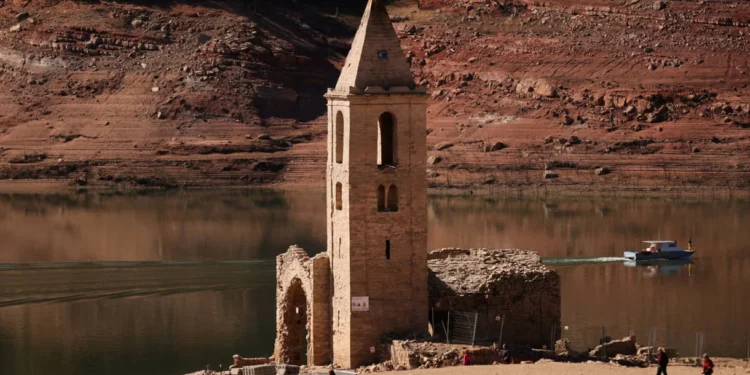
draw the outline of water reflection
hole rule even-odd
[[[235,191],[228,190],[202,191],[155,192],[143,194],[102,194],[90,193],[55,195],[0,194],[0,237],[3,249],[0,253],[0,263],[124,261],[214,260],[268,259],[295,243],[310,250],[321,251],[325,246],[325,222],[321,221],[324,215],[324,194],[320,192],[289,194],[265,190]]]
[[[313,253],[325,249],[325,197],[321,191],[295,192],[222,190],[161,192],[145,194],[0,194],[0,374],[77,374],[98,372],[112,374],[175,374],[228,361],[232,353],[259,357],[271,353],[274,333],[274,256],[296,243]],[[750,267],[749,242],[750,203],[741,201],[712,201],[665,199],[502,199],[431,197],[428,202],[428,245],[430,249],[453,246],[535,249],[561,274],[565,333],[579,350],[596,345],[603,330],[615,338],[632,330],[644,337],[656,327],[658,344],[676,347],[682,354],[694,354],[695,331],[705,332],[705,347],[716,355],[744,356],[750,324],[746,318],[750,305],[747,271]],[[622,261],[622,251],[654,238],[685,240],[691,237],[697,250],[693,264],[645,264],[634,267]]]
[[[623,263],[627,267],[641,267],[645,269],[644,275],[649,277],[664,276],[676,276],[681,269],[686,269],[688,272],[688,276],[692,275],[693,259],[679,259],[677,260],[672,260],[668,261],[662,260],[638,261],[628,260]]]

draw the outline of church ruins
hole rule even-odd
[[[442,250],[432,256],[428,267],[425,169],[426,161],[426,109],[428,96],[425,88],[416,86],[394,29],[382,0],[370,0],[335,88],[328,91],[328,159],[326,167],[327,251],[310,258],[304,250],[294,246],[277,257],[277,335],[274,354],[276,363],[319,365],[333,364],[338,367],[354,368],[384,360],[378,352],[385,335],[426,336],[429,330],[436,334],[434,317],[455,308],[483,315],[475,323],[486,337],[495,327],[494,315],[508,314],[508,331],[524,344],[535,345],[550,339],[550,327],[560,325],[560,301],[558,276],[535,260],[515,264],[513,253]],[[469,274],[489,280],[462,291],[459,280],[466,280]],[[538,279],[524,280],[528,274],[511,272],[517,266],[533,268]],[[543,314],[534,309],[546,309]]]

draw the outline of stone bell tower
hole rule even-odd
[[[428,318],[427,282],[425,159],[426,155],[426,90],[415,85],[409,66],[404,57],[399,41],[382,0],[370,0],[335,88],[328,91],[327,233],[332,282],[332,303],[333,361],[335,365],[350,368],[371,363],[376,359],[373,351],[383,334],[394,332],[410,333],[426,331]]]

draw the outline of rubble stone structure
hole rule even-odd
[[[326,253],[321,253],[310,259],[304,250],[296,246],[291,246],[287,252],[277,257],[277,286],[276,290],[277,334],[275,349],[275,359],[277,363],[299,365],[303,364],[303,356],[307,356],[307,363],[322,364],[328,363],[331,355],[330,310],[330,264]],[[303,350],[307,343],[307,351]]]
[[[502,331],[502,340],[515,347],[524,346],[534,348],[553,345],[560,336],[561,302],[559,275],[542,264],[537,252],[513,249],[501,250],[475,249],[440,249],[429,253],[429,297],[435,319],[433,332],[444,337],[444,326],[448,311],[474,312],[478,314],[476,329],[476,342],[497,342]]]
[[[333,364],[350,369],[377,360],[375,349],[384,333],[418,333],[428,331],[425,168],[426,160],[426,90],[414,84],[413,78],[382,0],[370,0],[336,86],[326,94],[328,102],[327,224],[327,252],[310,259],[297,247],[277,257],[277,337],[275,355],[277,362],[300,363],[306,354],[308,364]],[[303,354],[306,329],[308,348]]]

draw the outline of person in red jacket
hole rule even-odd
[[[703,370],[702,374],[705,375],[712,375],[713,373],[714,364],[707,354],[703,353],[703,359],[702,366]]]
[[[462,361],[463,365],[466,366],[472,365],[471,356],[468,352],[466,352],[463,354]]]
[[[657,365],[657,375],[667,375],[667,368],[669,360],[667,353],[665,352],[663,348],[659,348],[658,350]]]

